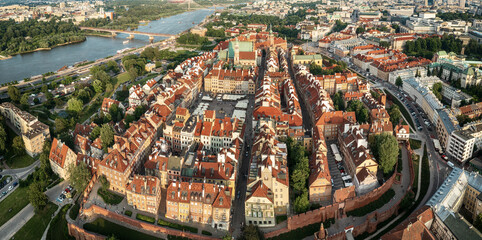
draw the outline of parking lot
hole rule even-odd
[[[346,169],[347,169],[344,163],[344,161],[336,162],[334,154],[330,146],[332,144],[338,145],[336,141],[330,141],[328,142],[327,143],[328,149],[327,156],[330,174],[332,179],[332,194],[337,190],[345,187],[344,181],[343,181],[342,177],[341,168],[346,174]]]

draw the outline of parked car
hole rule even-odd
[[[14,188],[13,187],[12,185],[8,187],[8,191],[10,191]]]
[[[14,182],[13,185],[14,187],[18,185],[18,182]]]

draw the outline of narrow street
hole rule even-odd
[[[230,229],[232,236],[236,238],[240,237],[241,231],[241,227],[244,223],[245,219],[245,207],[244,203],[246,198],[247,184],[251,154],[251,148],[250,148],[253,144],[254,139],[253,118],[254,105],[255,95],[248,95],[249,101],[248,108],[246,113],[246,117],[243,150],[242,148],[240,163],[239,163],[235,193],[236,197],[239,195],[239,198],[235,198],[233,202],[232,208],[233,210]],[[261,62],[263,63],[259,68],[256,84],[256,90],[259,86],[259,84],[264,77],[265,65],[265,60],[266,56],[263,53]]]

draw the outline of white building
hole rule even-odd
[[[453,132],[449,138],[447,149],[447,153],[456,160],[462,163],[471,158],[473,153],[474,145],[478,148],[482,147],[482,122],[479,122],[468,125],[461,129]]]

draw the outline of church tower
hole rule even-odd
[[[236,40],[234,46],[234,64],[239,64],[239,43],[237,39]]]

